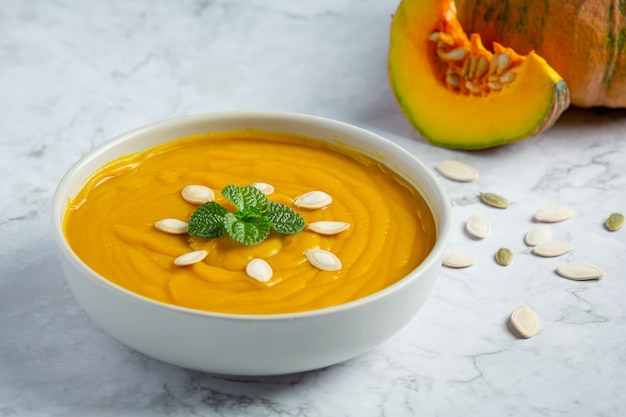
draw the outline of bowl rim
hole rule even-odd
[[[99,284],[137,301],[183,314],[227,320],[248,321],[275,321],[301,319],[327,315],[358,308],[384,298],[408,285],[413,281],[419,279],[423,271],[437,266],[433,264],[441,258],[448,242],[452,226],[452,209],[445,190],[433,172],[416,156],[398,144],[377,133],[352,124],[325,117],[300,113],[276,111],[222,111],[202,113],[173,117],[147,124],[119,134],[95,146],[72,164],[59,181],[52,197],[51,211],[53,235],[61,255],[77,266]],[[266,314],[247,314],[215,312],[185,307],[158,301],[131,291],[109,280],[93,270],[76,255],[65,238],[63,231],[64,206],[67,198],[64,189],[77,171],[101,154],[132,138],[147,132],[181,124],[185,125],[212,119],[247,119],[245,118],[295,120],[317,125],[322,125],[333,130],[340,129],[351,131],[356,135],[370,136],[391,149],[392,153],[408,158],[427,176],[436,195],[428,197],[440,201],[441,210],[435,215],[441,219],[438,225],[436,221],[437,230],[435,244],[424,260],[419,265],[393,284],[364,297],[334,306],[297,312]],[[434,211],[431,203],[426,198],[429,208]]]

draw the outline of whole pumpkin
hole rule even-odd
[[[522,54],[526,54],[532,50],[541,56],[563,77],[570,91],[571,104],[581,107],[603,106],[610,107],[626,107],[626,5],[623,1],[607,0],[456,0],[457,17],[465,31],[479,33],[486,45],[496,41],[509,47]]]

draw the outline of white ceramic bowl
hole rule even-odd
[[[52,208],[54,233],[64,274],[74,296],[93,320],[118,340],[147,355],[175,365],[214,373],[236,375],[269,375],[305,371],[332,365],[364,353],[389,338],[400,329],[417,313],[433,289],[451,228],[451,210],[446,195],[435,177],[417,158],[389,140],[368,131],[343,123],[318,117],[289,113],[229,112],[189,116],[160,122],[125,133],[99,146],[80,159],[63,177],[54,195]],[[268,315],[243,315],[206,312],[164,304],[130,292],[94,272],[73,253],[63,234],[62,223],[68,200],[74,197],[93,173],[104,164],[120,156],[142,150],[156,144],[198,133],[242,129],[251,128],[302,135],[329,141],[339,141],[380,160],[411,183],[425,197],[434,215],[437,228],[436,244],[430,254],[416,269],[396,283],[370,296],[335,307],[299,313]]]

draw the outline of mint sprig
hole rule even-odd
[[[254,245],[266,239],[272,228],[282,234],[293,234],[303,230],[305,223],[301,215],[281,203],[271,201],[257,188],[250,186],[239,187],[235,185],[228,185],[222,189],[222,195],[236,206],[236,211],[232,213],[227,210],[216,202],[208,202],[197,208],[191,216],[188,223],[188,232],[193,236],[201,238],[217,238],[226,233],[236,241],[245,245]]]

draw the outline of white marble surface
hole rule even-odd
[[[458,152],[427,145],[409,126],[394,101],[385,77],[390,18],[398,1],[323,0],[303,2],[284,0],[138,0],[28,0],[0,2],[0,416],[511,416],[617,416],[626,413],[626,269],[626,228],[612,234],[601,226],[612,211],[626,212],[626,112],[602,110],[571,110],[546,134],[517,144],[481,152]],[[342,364],[303,374],[261,378],[225,378],[182,369],[150,359],[123,346],[94,325],[70,295],[58,264],[50,227],[49,202],[57,182],[70,165],[92,147],[117,134],[154,121],[185,114],[236,109],[281,110],[326,116],[368,128],[400,143],[432,167],[441,159],[458,159],[475,165],[482,177],[468,185],[441,179],[453,204],[456,222],[449,250],[471,253],[479,262],[466,270],[442,269],[436,290],[419,315],[397,335],[369,353]],[[576,217],[553,226],[555,238],[574,244],[574,251],[556,260],[534,257],[522,241],[535,209],[554,202],[575,208]],[[540,334],[529,340],[520,339],[507,327],[508,314],[520,304],[529,304],[542,319]],[[576,283],[556,276],[554,266],[564,261],[593,263],[608,272],[604,280]],[[480,214],[492,221],[493,235],[476,242],[463,233],[463,223],[470,214]],[[476,195],[484,190],[505,195],[513,204],[507,211],[481,205]],[[494,263],[493,255],[500,246],[509,246],[515,254],[514,264],[505,268]]]

